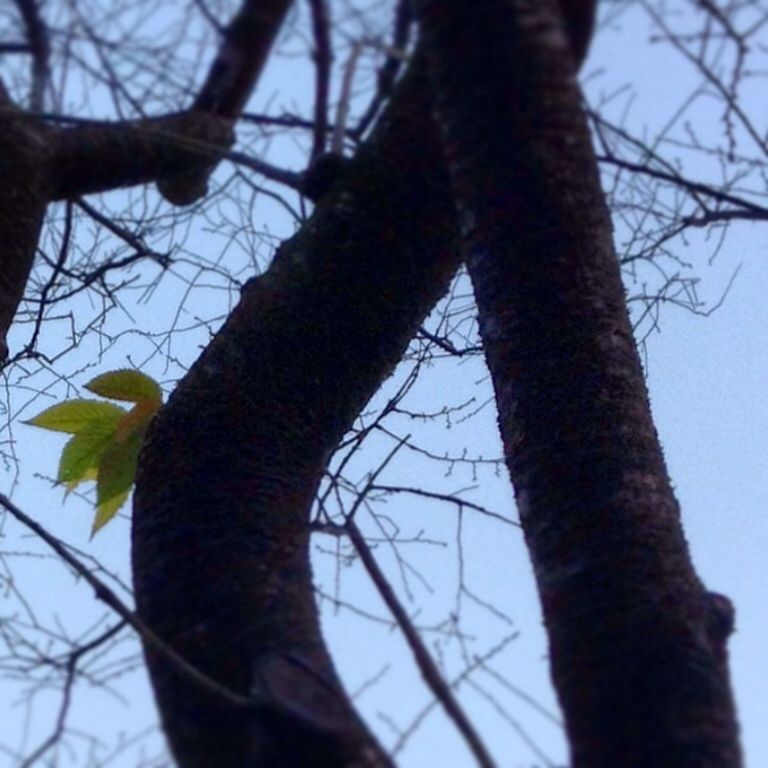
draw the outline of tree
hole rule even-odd
[[[41,110],[49,77],[49,40],[36,3],[17,2],[32,60],[30,110],[21,109],[6,93],[3,109],[4,177],[0,239],[4,260],[0,321],[8,328],[27,284],[47,204],[68,200],[58,258],[41,292],[32,338],[11,363],[34,358],[41,325],[57,282],[77,276],[67,264],[73,203],[132,247],[132,257],[90,269],[83,286],[152,253],[142,238],[79,199],[84,194],[155,181],[167,201],[182,206],[204,199],[207,177],[222,157],[267,175],[312,199],[316,208],[294,236],[280,245],[268,270],[242,284],[240,301],[158,414],[142,453],[133,512],[133,568],[137,614],[124,614],[141,635],[166,734],[179,765],[391,765],[392,761],[363,723],[338,679],[320,629],[309,558],[313,530],[348,540],[405,632],[423,675],[482,765],[494,763],[388,585],[355,518],[374,482],[361,489],[351,512],[335,519],[312,508],[331,456],[450,284],[464,254],[478,301],[481,335],[496,393],[501,430],[550,635],[554,680],[564,710],[575,766],[622,764],[733,766],[741,764],[724,650],[732,619],[727,599],[706,592],[693,572],[647,402],[582,104],[572,77],[591,37],[593,3],[489,3],[487,9],[418,3],[424,35],[401,78],[396,78],[410,20],[404,4],[397,11],[396,50],[388,52],[373,101],[355,130],[344,125],[350,90],[342,93],[332,140],[328,143],[329,8],[310,2],[318,80],[310,164],[305,172],[287,172],[230,148],[233,121],[241,114],[290,4],[245,2],[221,35],[220,49],[190,110],[107,125],[80,122],[53,128]],[[648,153],[634,170],[714,201],[706,222],[765,214],[751,201],[657,169]],[[450,354],[462,354],[448,337],[420,334]],[[344,71],[350,82],[363,44],[354,42]],[[82,17],[81,26],[102,52],[108,46]],[[606,140],[607,161],[630,167]],[[340,157],[348,141],[356,141],[353,157]],[[681,214],[675,227],[699,223]],[[440,133],[430,117],[434,96]],[[9,501],[5,509],[28,521]]]

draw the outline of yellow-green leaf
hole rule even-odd
[[[92,527],[91,534],[91,538],[107,523],[111,520],[127,499],[130,493],[130,487],[119,494],[97,505],[97,512]]]
[[[93,534],[112,518],[127,498],[135,478],[139,453],[142,446],[146,428],[145,424],[131,432],[123,439],[116,435],[105,449],[99,463],[97,481],[97,514],[93,529]]]
[[[88,427],[74,435],[62,450],[57,481],[65,484],[71,490],[84,480],[89,479],[88,475],[89,471],[97,469],[103,453],[106,447],[112,439],[116,428],[103,429],[99,424]]]
[[[100,375],[88,382],[85,387],[96,394],[113,399],[134,402],[138,402],[147,399],[159,402],[162,398],[162,392],[158,384],[150,377],[136,370],[130,369],[121,369]]]
[[[80,483],[88,481],[97,481],[98,469],[97,467],[93,467],[86,470],[83,474],[80,479],[71,481],[66,483],[66,488],[65,497],[77,487]]]
[[[113,404],[99,401],[75,399],[52,406],[25,423],[50,430],[74,434],[97,424],[100,428],[114,430],[126,413],[125,409]]]

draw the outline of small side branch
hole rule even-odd
[[[44,99],[45,89],[49,79],[49,70],[50,48],[48,30],[41,16],[37,0],[15,0],[17,8],[25,26],[28,45],[28,51],[32,57],[32,81],[29,101],[30,109],[34,111],[42,111],[44,106]]]
[[[18,521],[46,543],[59,557],[65,563],[92,588],[97,598],[103,602],[140,635],[142,639],[170,661],[178,670],[202,688],[216,695],[229,704],[238,707],[250,707],[251,703],[249,699],[227,688],[211,678],[188,662],[162,640],[144,621],[121,600],[110,587],[92,573],[90,569],[74,556],[64,543],[27,515],[4,494],[0,494],[0,505]]]
[[[331,73],[331,67],[333,59],[330,36],[330,24],[328,7],[325,0],[309,0],[315,46],[312,54],[315,65],[316,86],[314,112],[314,127],[313,144],[310,157],[310,162],[324,152],[328,128],[328,107]]]
[[[393,615],[411,650],[421,673],[426,683],[454,723],[482,768],[495,768],[495,764],[480,737],[440,672],[382,570],[378,565],[365,539],[354,520],[350,517],[344,526],[353,545],[363,565],[385,603]]]

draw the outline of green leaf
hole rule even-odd
[[[97,467],[91,467],[84,472],[80,479],[71,481],[66,484],[65,498],[81,483],[87,481],[97,481],[98,469]]]
[[[93,526],[92,535],[109,522],[128,497],[135,478],[139,454],[147,427],[146,423],[123,437],[115,436],[105,449],[98,467],[97,488],[97,513]]]
[[[27,422],[34,426],[72,434],[61,455],[57,480],[67,487],[67,494],[85,480],[96,480],[97,511],[92,530],[92,536],[111,520],[129,496],[135,477],[139,454],[148,425],[162,403],[162,391],[156,382],[138,371],[125,369],[102,374],[85,385],[90,391],[103,396],[134,403],[130,410],[106,402],[85,400],[72,400],[53,406]]]
[[[97,505],[97,512],[92,527],[91,534],[91,538],[105,525],[111,520],[130,495],[130,487],[119,494],[104,502]]]
[[[124,401],[139,402],[146,399],[160,402],[162,398],[162,391],[157,383],[150,377],[136,370],[130,369],[121,369],[103,374],[93,379],[85,385],[87,389],[96,394],[113,399]]]
[[[83,430],[96,425],[100,428],[115,430],[117,425],[126,413],[125,409],[110,403],[79,399],[74,399],[52,406],[25,423],[49,430],[75,434]]]
[[[70,491],[83,481],[89,479],[94,479],[94,472],[98,468],[103,452],[113,438],[116,426],[105,430],[98,425],[92,425],[73,436],[63,449],[60,461],[57,481],[66,485]]]

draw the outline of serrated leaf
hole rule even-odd
[[[102,454],[98,469],[97,482],[97,512],[92,531],[92,535],[109,521],[128,497],[135,478],[139,453],[142,446],[146,429],[146,424],[130,432],[124,439],[115,436],[107,446]]]
[[[92,527],[91,534],[91,538],[105,525],[111,520],[130,495],[130,487],[121,493],[104,502],[97,505],[97,512]]]
[[[98,469],[96,466],[91,468],[87,469],[79,480],[74,480],[66,483],[65,486],[66,487],[65,498],[82,482],[91,481],[97,481]]]
[[[97,469],[103,453],[115,434],[115,428],[100,429],[100,425],[93,425],[74,435],[62,450],[57,481],[66,485],[71,490],[84,480],[89,479],[88,474],[90,470],[92,475]]]
[[[157,383],[150,377],[135,369],[121,369],[103,374],[93,379],[84,386],[89,390],[104,397],[123,401],[138,402],[146,399],[160,402],[162,398],[162,391]]]
[[[115,430],[117,425],[126,413],[125,409],[111,403],[80,399],[74,399],[53,406],[45,410],[25,423],[34,426],[50,430],[74,434],[97,424],[101,428]]]
[[[78,399],[58,404],[35,416],[28,424],[73,435],[63,450],[59,466],[58,481],[66,486],[68,493],[86,480],[97,480],[97,511],[92,530],[92,536],[111,520],[129,496],[135,477],[139,454],[148,425],[162,403],[162,393],[158,384],[149,377],[135,370],[124,369],[103,374],[90,381],[86,386],[91,391],[102,396],[135,403],[129,411],[111,403]]]

